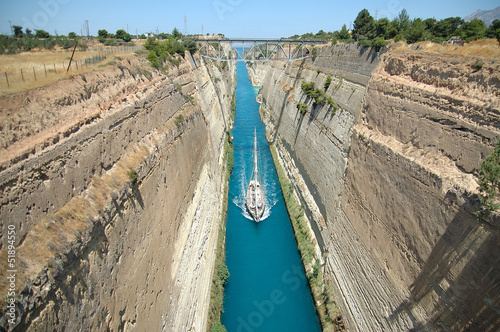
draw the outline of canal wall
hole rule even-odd
[[[217,65],[186,53],[178,65],[155,71],[142,56],[118,57],[104,69],[83,74],[38,89],[0,98],[2,116],[18,121],[2,133],[1,210],[1,260],[7,262],[7,230],[15,228],[15,311],[12,316],[6,300],[2,303],[0,325],[3,329],[36,331],[41,330],[127,330],[200,331],[206,329],[210,289],[223,201],[223,188],[226,173],[223,158],[224,139],[230,124],[230,103],[235,84],[235,65]],[[1,263],[1,299],[9,299],[6,267]],[[15,316],[14,324],[7,321]]]
[[[337,300],[347,325],[352,331],[422,330],[496,330],[500,325],[500,317],[494,303],[499,295],[500,276],[495,271],[500,259],[494,249],[500,242],[498,218],[477,219],[474,214],[479,208],[477,198],[477,173],[481,159],[490,153],[499,137],[498,70],[493,59],[429,53],[405,47],[397,47],[377,53],[371,49],[353,45],[318,47],[313,57],[299,63],[271,62],[249,64],[249,71],[253,84],[262,87],[259,97],[261,112],[268,131],[268,138],[277,148],[279,157],[304,205],[324,258],[324,269],[336,291]],[[302,91],[301,84],[312,82],[334,103],[318,105]],[[483,68],[477,71],[474,64],[481,59]],[[308,105],[302,113],[297,107],[298,103]],[[329,75],[332,82],[324,88]]]

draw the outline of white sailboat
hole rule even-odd
[[[254,136],[254,167],[252,176],[248,186],[246,197],[246,203],[247,209],[250,214],[256,222],[259,222],[263,214],[265,206],[265,199],[263,190],[259,180],[258,165],[257,144],[256,131]]]

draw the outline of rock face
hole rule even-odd
[[[271,139],[277,147],[283,163],[310,213],[317,239],[326,257],[326,266],[349,328],[356,331],[421,330],[497,330],[500,326],[498,303],[500,292],[500,275],[497,270],[500,260],[497,248],[500,242],[499,221],[495,217],[479,220],[472,214],[478,209],[476,173],[482,158],[491,152],[500,135],[499,120],[499,68],[493,59],[482,59],[482,68],[477,70],[477,58],[439,55],[406,49],[396,49],[380,54],[352,45],[319,48],[316,59],[297,64],[272,63],[251,65],[249,70],[254,84],[261,86],[262,113]],[[302,92],[301,83],[316,82],[316,88],[323,89],[328,74],[333,80],[325,92],[338,106],[316,105]],[[297,102],[308,106],[303,115],[298,109]]]
[[[218,226],[221,220],[225,166],[222,162],[224,141],[230,122],[230,103],[234,85],[235,66],[219,67],[187,54],[179,66],[169,68],[169,74],[148,71],[149,64],[123,61],[117,68],[88,75],[79,89],[70,82],[61,82],[43,89],[59,89],[58,84],[69,84],[72,88],[59,99],[72,100],[84,113],[69,132],[56,121],[49,122],[51,127],[43,135],[52,139],[25,152],[21,149],[18,157],[3,162],[4,169],[0,175],[2,195],[1,227],[4,231],[12,224],[17,229],[16,324],[8,324],[4,305],[2,310],[1,327],[22,330],[145,330],[184,331],[205,329]],[[33,111],[38,107],[50,103],[53,98],[43,98],[38,90],[25,93],[33,103],[24,108]],[[95,91],[84,98],[77,98],[80,90]],[[67,106],[55,109],[63,114],[69,111]],[[34,135],[26,135],[18,140],[28,146],[26,138]],[[5,135],[8,147],[16,143]],[[3,295],[8,285],[1,284]],[[1,259],[7,259],[4,247]],[[6,271],[2,268],[2,283]]]

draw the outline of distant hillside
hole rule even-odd
[[[478,10],[475,12],[465,17],[464,18],[465,21],[470,21],[476,18],[480,19],[480,20],[484,21],[487,26],[491,25],[494,20],[496,19],[500,19],[500,7],[490,10]]]

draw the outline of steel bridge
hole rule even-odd
[[[243,38],[239,39],[197,39],[194,41],[201,45],[197,52],[203,57],[219,61],[289,61],[289,62],[301,60],[310,56],[312,52],[311,45],[325,44],[325,41],[300,40],[284,39],[258,39]]]

